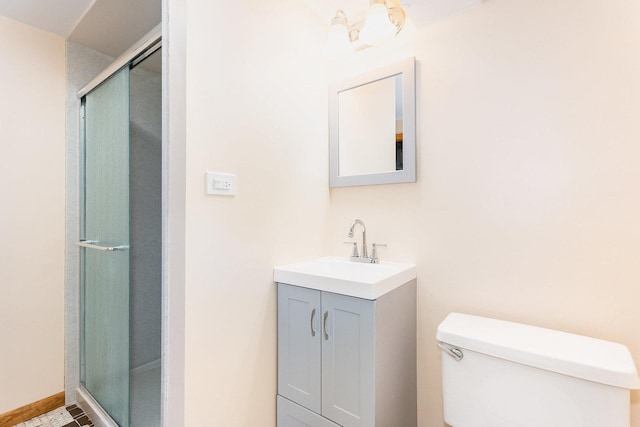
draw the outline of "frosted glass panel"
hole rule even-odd
[[[130,348],[131,380],[130,395],[131,425],[138,427],[157,427],[161,425],[161,371],[159,362],[161,357],[162,255],[162,98],[161,51],[159,50],[130,70],[130,260]]]
[[[98,402],[121,427],[129,427],[129,251],[102,251],[85,247],[83,251],[84,303],[83,346],[83,385]],[[129,246],[129,68],[124,68],[85,97],[85,125],[84,216],[84,238],[99,246]]]

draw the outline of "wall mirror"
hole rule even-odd
[[[415,94],[415,61],[413,57],[398,63],[331,85],[329,91],[330,187],[416,182]]]

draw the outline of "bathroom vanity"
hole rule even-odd
[[[275,268],[274,279],[278,284],[278,372],[277,427],[308,427],[372,427],[376,426],[415,427],[417,423],[416,392],[416,275],[414,265],[390,263],[372,264],[354,263],[342,258],[323,258],[317,260]]]

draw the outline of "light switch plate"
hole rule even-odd
[[[206,172],[205,177],[205,192],[209,195],[216,195],[235,196],[237,191],[236,180],[236,174],[231,174],[212,172]]]

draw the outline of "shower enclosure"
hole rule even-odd
[[[79,400],[97,425],[128,427],[160,427],[161,377],[162,224],[162,86],[160,52],[160,32],[156,31],[123,56],[78,93],[81,100],[80,204],[79,235],[80,327]]]

